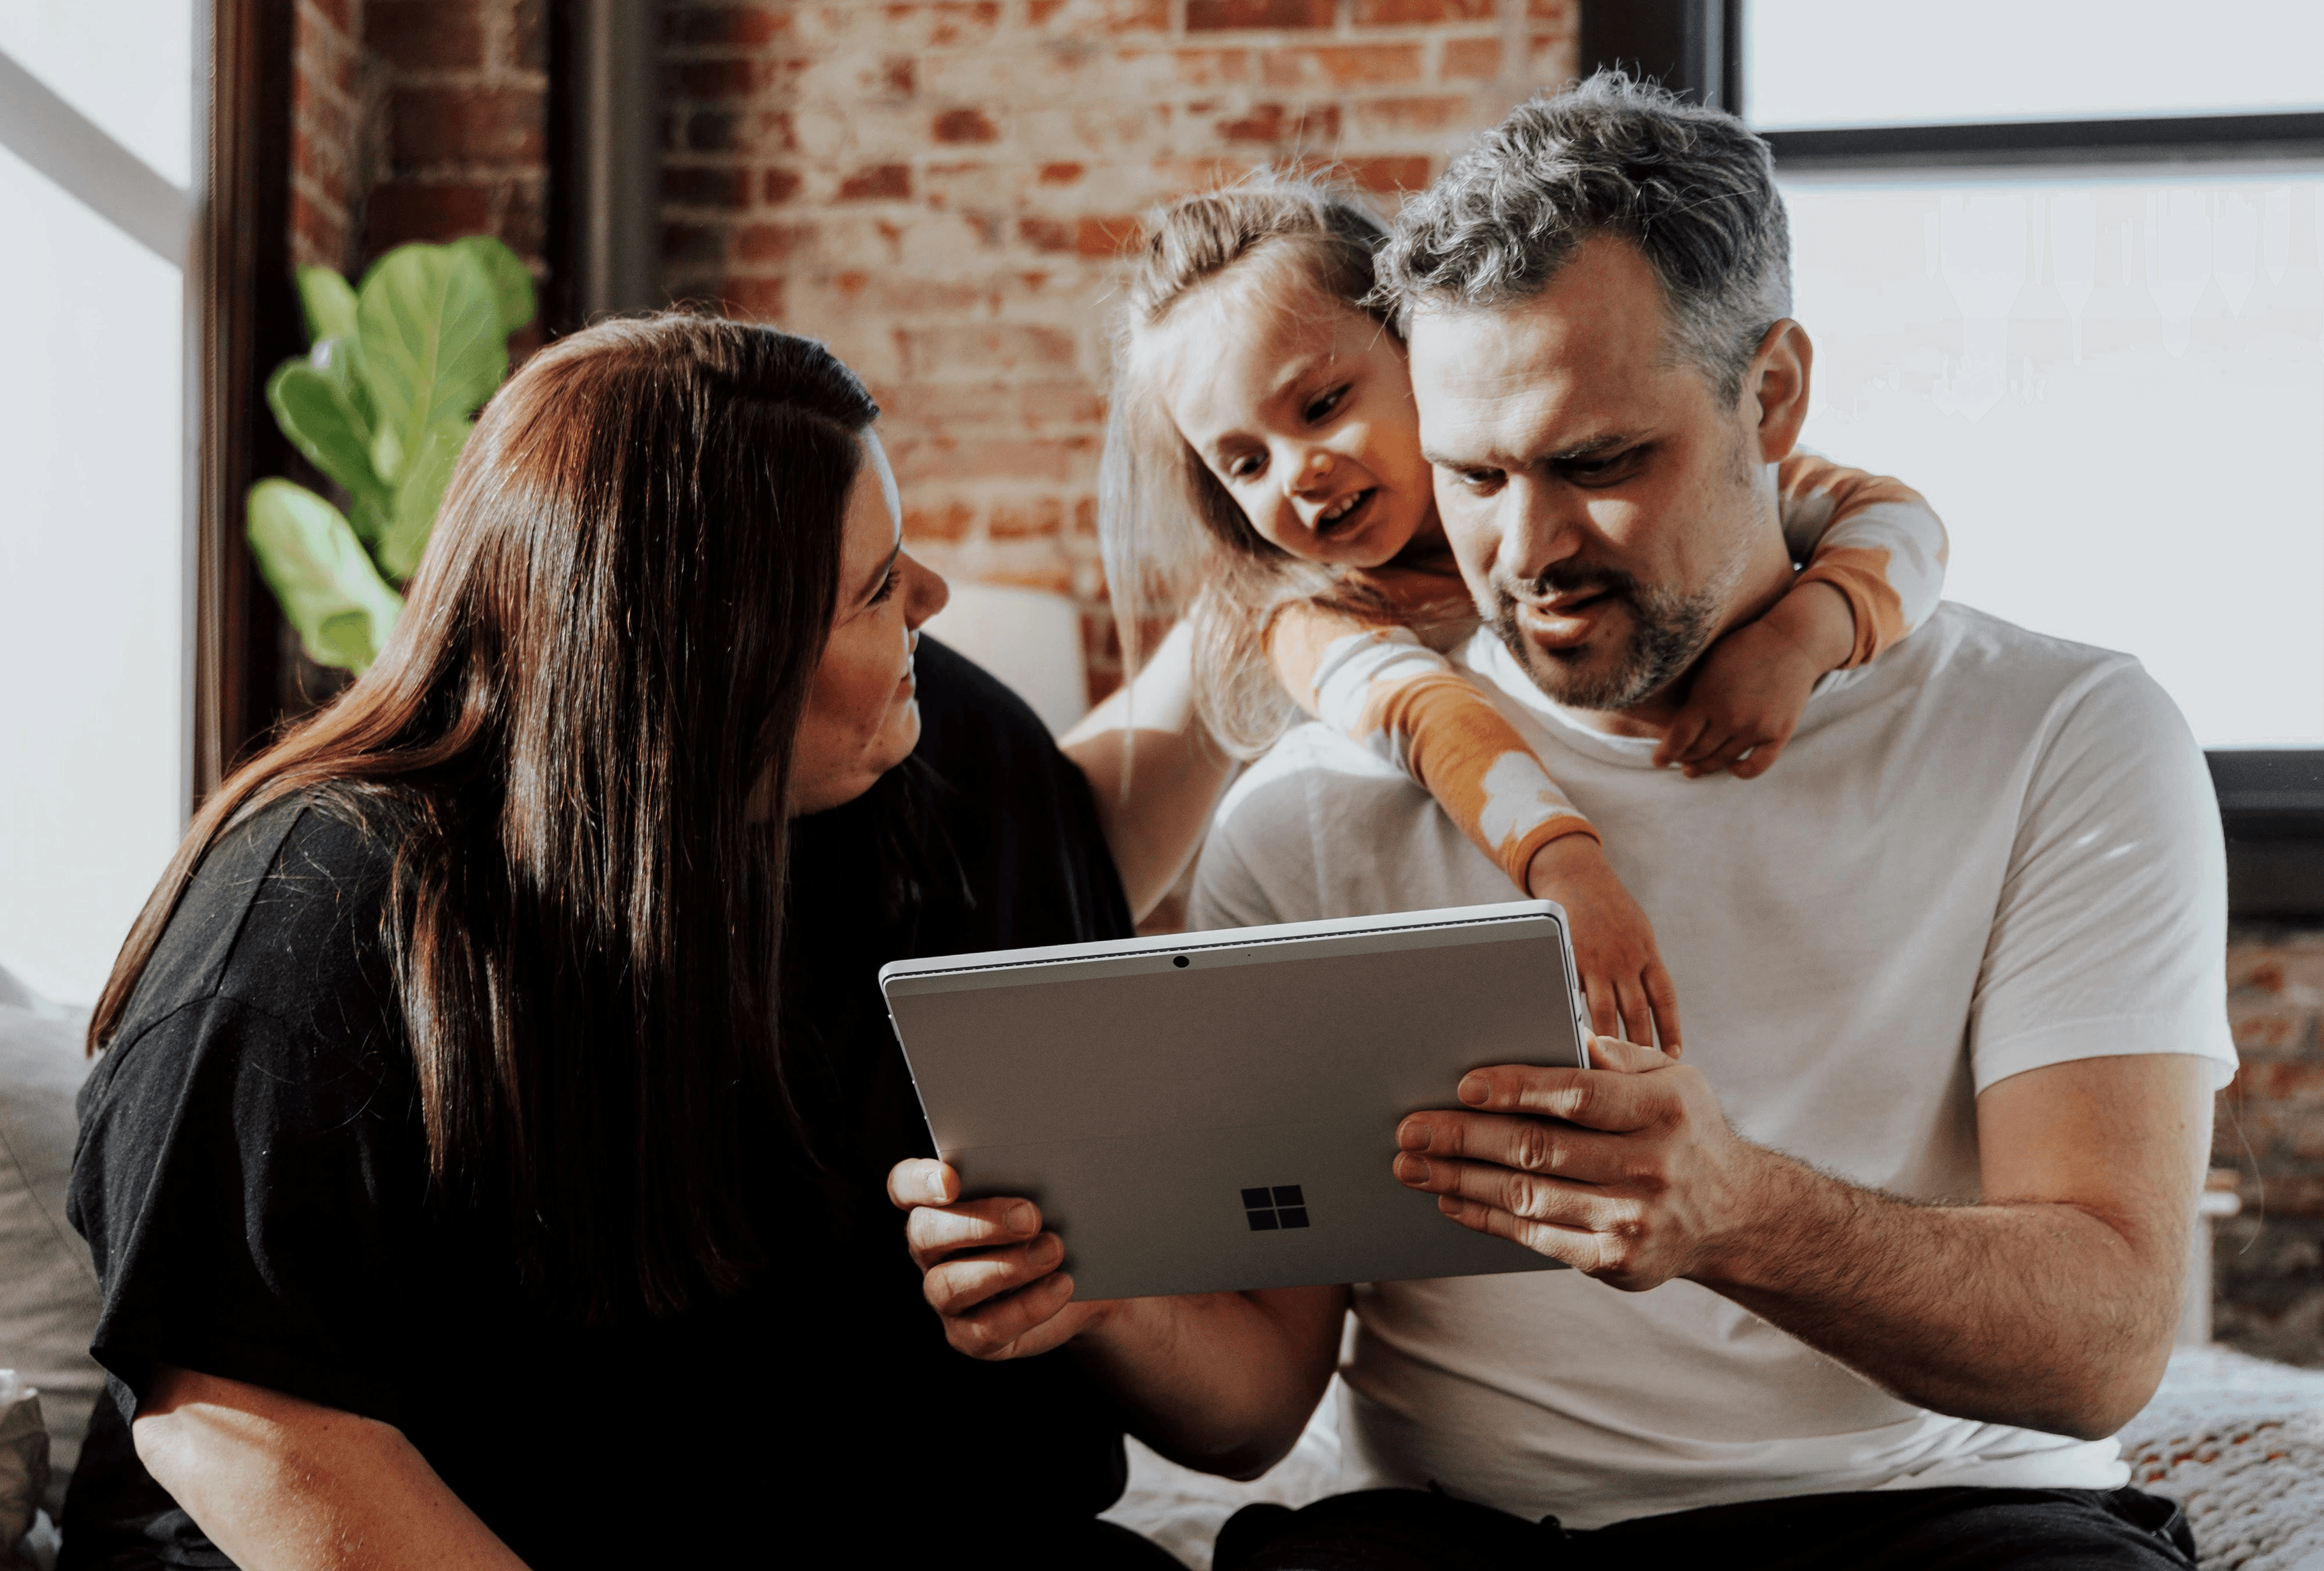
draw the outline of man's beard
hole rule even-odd
[[[1617,568],[1563,562],[1523,583],[1496,572],[1490,581],[1495,630],[1538,688],[1555,703],[1583,711],[1615,711],[1631,708],[1655,694],[1690,666],[1712,639],[1729,585],[1707,586],[1692,594],[1641,585],[1634,576]],[[1609,664],[1598,667],[1607,653],[1591,644],[1563,650],[1543,649],[1526,636],[1517,621],[1519,598],[1537,601],[1576,591],[1600,591],[1627,606],[1632,629],[1625,644]]]

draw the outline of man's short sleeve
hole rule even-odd
[[[1976,1089],[2033,1069],[2082,1058],[2152,1053],[2191,1054],[2215,1061],[2215,1084],[2225,1085],[2236,1063],[2225,1008],[2226,892],[2224,850],[2215,797],[2202,756],[2175,705],[2134,660],[2107,666],[2062,703],[2052,736],[2034,764],[1971,1011],[1970,1048]]]

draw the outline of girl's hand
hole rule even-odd
[[[1854,616],[1844,595],[1819,580],[1796,587],[1759,619],[1734,629],[1715,644],[1697,666],[1686,702],[1671,723],[1652,760],[1658,768],[1676,764],[1690,779],[1726,769],[1739,779],[1754,778],[1773,766],[1794,734],[1817,679],[1845,662],[1853,642]]]
[[[1534,898],[1554,900],[1564,908],[1594,1031],[1602,1035],[1621,1036],[1647,1046],[1658,1045],[1674,1059],[1683,1052],[1674,985],[1661,960],[1650,921],[1609,867],[1597,841],[1585,834],[1567,834],[1539,848],[1529,863],[1526,887]]]

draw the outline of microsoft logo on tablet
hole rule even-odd
[[[1301,1186],[1294,1184],[1244,1189],[1240,1191],[1250,1229],[1259,1231],[1308,1227],[1310,1223]]]

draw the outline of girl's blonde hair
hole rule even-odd
[[[1176,428],[1153,367],[1137,353],[1140,336],[1162,326],[1191,294],[1231,271],[1259,262],[1286,268],[1323,297],[1371,316],[1390,334],[1394,325],[1371,303],[1374,255],[1388,236],[1386,224],[1339,188],[1316,179],[1267,170],[1230,187],[1179,198],[1148,216],[1116,324],[1114,382],[1100,477],[1100,534],[1104,563],[1129,675],[1137,674],[1148,608],[1182,611],[1194,620],[1196,704],[1212,734],[1238,755],[1253,756],[1279,736],[1296,712],[1263,658],[1264,631],[1276,611],[1290,601],[1314,599],[1379,611],[1374,598],[1329,567],[1303,560],[1268,542]]]

